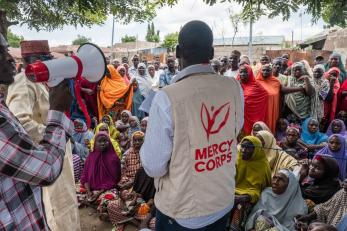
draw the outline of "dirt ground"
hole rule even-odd
[[[112,231],[114,227],[113,226],[110,222],[106,222],[99,219],[98,215],[95,209],[91,208],[80,208],[79,210],[80,214],[81,230],[84,231]],[[128,224],[125,230],[126,231],[136,231],[137,229],[136,227],[129,225]]]

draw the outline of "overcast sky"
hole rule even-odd
[[[201,0],[180,0],[178,4],[171,8],[165,7],[157,10],[157,15],[153,20],[156,30],[160,30],[160,35],[162,39],[168,33],[179,31],[180,27],[190,20],[201,20],[206,22],[212,28],[215,38],[222,38],[223,34],[225,38],[232,37],[233,31],[228,15],[228,8],[237,13],[241,11],[242,7],[234,3],[220,3],[213,6],[208,6]],[[50,46],[63,45],[70,45],[72,41],[76,38],[78,34],[91,38],[93,42],[101,46],[111,46],[112,20],[110,16],[103,26],[94,26],[90,28],[82,27],[65,26],[62,30],[57,30],[49,32],[43,31],[30,30],[25,26],[13,26],[9,28],[18,35],[23,35],[25,39],[48,39]],[[287,21],[283,22],[280,17],[270,19],[263,17],[254,24],[253,30],[255,35],[281,35],[285,36],[287,40],[291,40],[291,32],[294,31],[294,40],[301,40],[301,20],[297,12]],[[115,23],[115,42],[119,42],[125,34],[137,36],[139,40],[144,40],[147,29],[147,23],[131,23],[126,25]],[[302,38],[304,39],[317,33],[323,30],[323,21],[321,20],[316,24],[312,25],[310,15],[304,15],[302,21]],[[241,25],[239,32],[236,36],[248,36],[249,32],[249,25]]]

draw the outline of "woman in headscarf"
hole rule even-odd
[[[87,108],[92,117],[91,118],[95,117],[98,118],[98,111],[97,94],[97,90],[98,84],[96,83],[92,83],[87,80],[83,78],[82,77],[81,84],[81,96],[85,101]]]
[[[302,193],[304,198],[312,201],[316,204],[324,203],[330,199],[336,192],[340,190],[341,186],[338,178],[339,174],[339,167],[337,161],[331,157],[325,156],[316,155],[312,161],[308,171],[308,175],[309,179],[308,178],[301,183],[301,187]]]
[[[140,131],[140,123],[139,119],[135,116],[131,116],[129,119],[129,125],[128,134],[127,134],[129,139],[131,139],[134,133],[134,132],[139,131]]]
[[[314,153],[318,150],[324,147],[328,139],[327,135],[323,134],[324,133],[319,132],[318,127],[319,129],[319,124],[317,120],[313,118],[307,118],[302,125],[302,129],[301,140],[305,146],[309,149],[310,154]]]
[[[85,122],[84,121],[80,119],[76,119],[75,121],[74,119],[74,131],[72,135],[73,150],[73,154],[76,154],[84,161],[89,153],[88,144],[89,146],[90,141],[94,136],[94,135],[90,130],[89,132]]]
[[[145,98],[146,98],[152,87],[152,82],[149,76],[147,75],[146,70],[146,66],[143,62],[138,65],[137,74],[135,77],[138,83],[138,85],[141,95]]]
[[[330,87],[328,94],[325,101],[324,102],[324,115],[323,120],[325,124],[324,129],[328,128],[327,127],[330,123],[335,117],[337,105],[337,96],[340,86],[340,84],[338,80],[339,72],[340,72],[338,68],[334,67],[330,69],[329,69],[324,75],[327,80],[329,81]]]
[[[103,118],[103,115],[107,114],[113,109],[117,110],[117,111],[126,109],[127,110],[131,109],[133,93],[132,85],[127,86],[123,79],[112,65],[107,65],[108,72],[101,82],[100,86],[100,90],[98,93],[98,104],[99,118]]]
[[[278,171],[281,169],[288,169],[292,171],[296,171],[299,172],[299,164],[297,160],[290,155],[289,155],[285,152],[276,144],[276,140],[275,138],[270,132],[266,131],[259,131],[257,135],[255,136],[257,137],[261,140],[262,144],[265,154],[270,166],[272,174],[272,176]]]
[[[305,119],[310,116],[311,106],[311,98],[313,98],[315,90],[311,83],[310,77],[304,73],[304,65],[301,63],[294,63],[292,66],[291,76],[288,77],[288,83],[287,87],[292,88],[297,88],[302,90],[297,92],[288,94],[285,95],[285,104],[289,109],[291,114],[292,114],[301,121]]]
[[[107,208],[109,215],[110,219],[109,219],[112,224],[117,226],[120,230],[124,230],[127,223],[138,224],[141,222],[140,228],[144,228],[144,226],[150,230],[155,230],[155,218],[154,219],[154,223],[152,218],[155,217],[156,209],[155,210],[154,201],[155,190],[154,183],[154,179],[148,176],[142,166],[137,172],[135,178],[132,189],[128,191],[129,190],[123,190],[120,194],[120,198],[110,203]]]
[[[300,61],[304,66],[303,71],[304,69],[304,75],[308,75],[312,80],[313,76],[313,72],[308,61],[304,59]]]
[[[114,124],[113,119],[110,115],[104,115],[101,120],[102,122],[107,124],[109,127],[110,133],[110,137],[115,140],[117,140],[118,136],[119,136],[119,132],[116,128]]]
[[[238,75],[237,75],[236,79],[240,81],[243,90],[244,98],[244,124],[243,131],[245,135],[251,134],[252,128],[254,124],[258,121],[264,121],[267,113],[267,105],[268,97],[267,93],[261,85],[257,82],[255,80],[252,69],[249,65],[243,64],[245,65],[240,66]]]
[[[119,187],[122,189],[127,189],[132,187],[135,177],[135,176],[137,172],[141,167],[142,166],[140,158],[140,150],[144,141],[144,135],[141,131],[137,131],[132,135],[131,140],[132,140],[130,149],[124,154],[123,160],[122,173],[122,177],[119,183]]]
[[[267,93],[268,97],[268,100],[266,118],[264,122],[268,125],[272,132],[275,132],[276,123],[279,117],[280,109],[280,100],[281,84],[279,80],[274,76],[272,74],[272,69],[270,65],[266,64],[262,66],[261,71],[258,72],[256,79],[259,84],[264,88]]]
[[[324,79],[324,74],[325,70],[323,65],[319,64],[320,65],[316,65],[313,69],[313,77],[314,77],[312,82],[314,89],[315,87],[315,92],[314,97],[311,98],[311,117],[315,118],[316,119],[320,122],[324,116],[324,102],[326,99],[328,95],[330,87],[329,86],[329,82],[325,77]]]
[[[116,121],[116,126],[117,130],[121,131],[122,132],[126,131],[129,127],[129,119],[132,115],[130,111],[128,110],[123,110],[120,115],[121,119]]]
[[[346,138],[338,134],[333,134],[335,135],[330,136],[328,142],[328,143],[325,147],[318,151],[316,155],[326,155],[332,157],[338,162],[339,166],[339,179],[343,181],[346,177],[346,166],[347,162],[346,143]]]
[[[257,121],[259,122],[254,123],[252,128],[251,135],[254,136],[260,131],[264,131],[263,130],[271,132],[270,128],[263,122],[261,121]]]
[[[287,121],[285,118],[280,118],[277,122],[276,126],[276,130],[275,137],[278,143],[282,141],[286,136],[286,132],[289,125],[288,119]]]
[[[148,125],[148,121],[149,117],[146,117],[142,119],[140,124],[141,130],[143,133],[146,133],[146,130]]]
[[[346,138],[347,138],[346,126],[345,125],[343,121],[339,119],[334,119],[330,124],[326,133],[329,137],[334,134],[338,134]]]
[[[93,133],[97,134],[101,131],[105,132],[110,135],[110,130],[108,124],[104,123],[100,123],[95,129],[95,132]],[[110,137],[110,140],[115,152],[116,152],[119,158],[121,159],[122,155],[122,152],[120,146],[116,140],[115,140]],[[90,141],[91,151],[93,151],[93,148],[95,143],[96,135],[95,135],[93,139]]]
[[[145,113],[139,109],[145,98],[144,97],[141,93],[137,80],[135,79],[133,83],[133,92],[134,90],[133,99],[132,107],[131,111],[132,115],[136,116],[140,119],[144,118],[145,117]]]
[[[258,200],[262,191],[271,184],[271,172],[270,167],[264,152],[261,147],[261,141],[257,138],[253,136],[245,136],[242,140],[237,154],[235,184],[235,198],[234,209],[232,210],[231,221],[231,226],[240,229],[246,218],[248,212],[251,208]]]
[[[328,224],[336,227],[343,219],[346,216],[347,212],[347,180],[344,180],[343,187],[343,189],[339,190],[333,197],[324,203],[316,205],[313,212],[307,215],[296,217],[299,222],[309,223],[314,220]],[[345,229],[341,229],[341,230],[347,230]]]
[[[282,149],[284,151],[288,154],[292,156],[296,159],[298,160],[307,159],[308,157],[308,148],[299,142],[298,142],[300,138],[300,130],[294,127],[288,127],[286,131],[286,135],[284,139],[279,143],[279,145]]]
[[[336,114],[337,114],[341,111],[347,111],[347,81],[344,81],[339,90],[337,96],[337,105]]]
[[[93,197],[93,191],[100,191],[109,190],[115,188],[119,181],[121,176],[121,170],[120,161],[113,148],[110,139],[109,134],[105,132],[98,132],[95,139],[94,149],[88,156],[86,160],[83,172],[81,179],[81,184],[87,191],[87,197]]]
[[[125,66],[121,65],[117,67],[117,71],[123,79],[127,86],[131,85],[130,84],[130,79],[127,75],[127,72]]]
[[[282,86],[287,86],[288,80],[288,76],[284,75],[281,73],[283,66],[283,59],[280,57],[278,57],[274,59],[272,63],[272,71],[274,76],[278,78],[281,83]]]
[[[272,186],[265,189],[262,193],[260,199],[254,207],[247,220],[245,230],[253,230],[258,231],[269,230],[274,227],[277,230],[286,231],[295,230],[295,225],[294,218],[298,215],[306,215],[308,211],[306,204],[301,194],[300,186],[298,181],[294,174],[288,170],[284,169],[279,171],[272,177]]]
[[[335,67],[339,69],[340,71],[338,78],[340,84],[343,84],[347,76],[346,70],[345,69],[343,65],[342,59],[340,54],[336,53],[334,53],[330,55],[329,60],[327,64],[325,64],[325,69],[327,72],[330,68]]]

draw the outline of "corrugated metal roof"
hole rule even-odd
[[[319,41],[326,40],[327,36],[331,33],[335,32],[341,29],[340,27],[332,27],[334,28],[329,28],[322,31],[312,36],[311,36],[303,41],[299,44],[301,48],[304,48],[310,45]]]
[[[252,39],[252,44],[255,45],[277,45],[281,44],[285,41],[285,37],[283,36],[254,36]],[[232,38],[216,38],[215,40],[214,38],[213,45],[215,46],[232,45]],[[249,41],[249,37],[235,37],[233,46],[244,46],[248,45]]]

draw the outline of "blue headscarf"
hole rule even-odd
[[[338,134],[334,134],[329,137],[329,140],[336,136],[339,139],[341,146],[340,150],[335,152],[331,150],[330,149],[328,145],[328,144],[323,148],[317,152],[317,155],[322,155],[329,156],[333,158],[338,162],[339,168],[340,170],[339,175],[340,181],[341,179],[343,182],[346,177],[346,166],[347,162],[346,143],[345,139],[342,135]]]
[[[318,122],[316,119],[312,118],[307,118],[304,122],[302,126],[302,131],[301,138],[304,142],[304,143],[312,145],[317,145],[327,141],[328,137],[324,134],[318,131],[314,132],[316,133],[311,133],[308,129],[308,125],[311,120],[316,120],[318,124]]]
[[[85,139],[91,140],[94,136],[94,135],[90,130],[89,132],[86,123],[81,119],[77,119],[73,121],[82,124],[82,128],[81,132],[76,132],[78,131],[74,130],[72,136],[75,141],[76,142],[81,143],[83,144]]]

